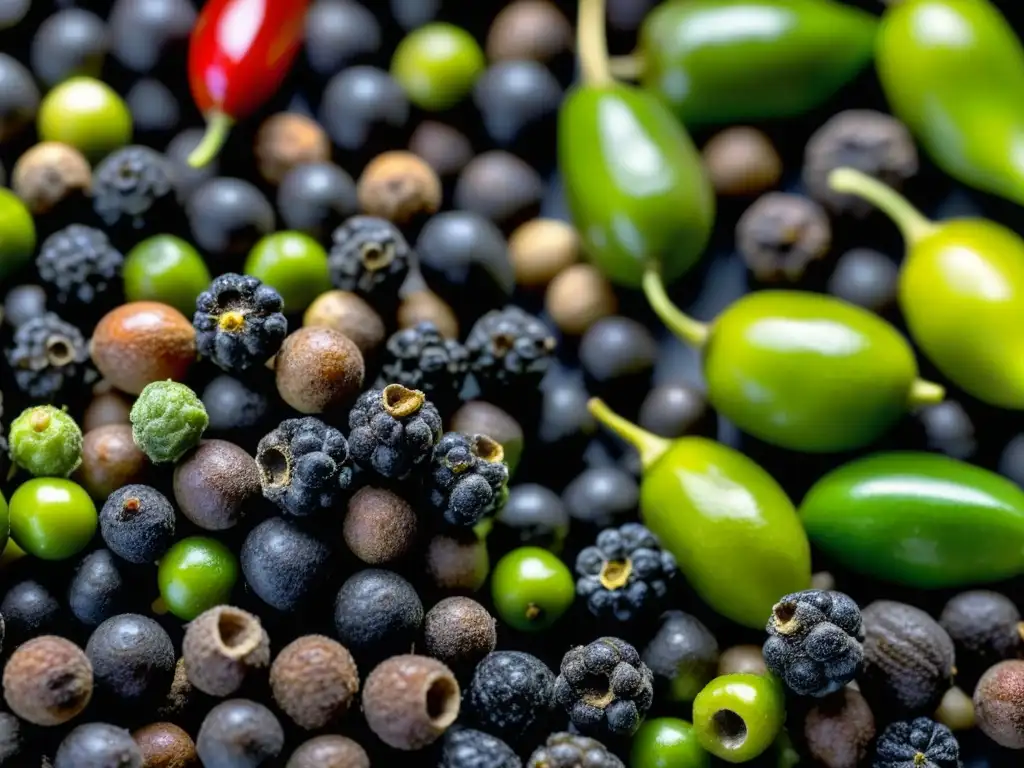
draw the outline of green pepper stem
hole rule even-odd
[[[839,168],[832,171],[828,178],[828,184],[833,190],[858,196],[873,204],[893,220],[902,233],[908,245],[913,245],[935,230],[935,224],[926,218],[902,195],[880,181],[852,168]]]
[[[698,321],[679,310],[667,295],[658,267],[653,265],[645,270],[642,282],[643,290],[649,304],[664,324],[674,333],[689,345],[700,349],[706,344],[709,334],[709,326]]]
[[[642,77],[645,66],[645,62],[642,52],[636,51],[628,55],[609,58],[609,69],[612,75],[619,79],[636,81]]]
[[[642,466],[647,469],[655,463],[669,449],[670,441],[645,430],[611,410],[604,401],[599,398],[591,398],[588,402],[588,411],[602,424],[636,449],[639,453]]]
[[[192,168],[200,168],[208,164],[219,152],[225,143],[234,121],[227,115],[219,111],[213,111],[207,115],[207,127],[201,142],[188,157],[187,162]]]
[[[943,401],[946,393],[945,388],[941,385],[933,382],[918,378],[912,382],[908,396],[908,408],[913,409],[929,405],[934,405]]]
[[[579,0],[577,28],[577,44],[581,68],[582,81],[588,85],[598,86],[609,85],[615,82],[609,67],[606,26],[606,0]]]

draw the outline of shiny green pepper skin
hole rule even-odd
[[[878,25],[877,19],[865,12],[831,0],[671,0],[652,10],[642,26],[638,53],[641,63],[641,83],[664,100],[687,127],[702,126],[798,116],[822,105],[871,62]]]
[[[1024,47],[1000,12],[988,0],[906,0],[888,5],[877,39],[876,67],[892,112],[908,126],[931,157],[946,174],[971,186],[1024,204],[1024,165],[1020,161],[1020,138],[1024,131]]]
[[[710,768],[711,760],[710,755],[700,745],[695,729],[691,723],[671,717],[663,717],[645,721],[632,739],[629,767],[634,768]]]
[[[786,715],[786,703],[782,683],[770,675],[732,674],[715,678],[697,696],[693,705],[693,726],[704,749],[719,758],[731,763],[742,763],[750,761],[766,751],[780,734]]]
[[[704,438],[688,437],[666,440],[645,431],[610,411],[602,401],[593,399],[588,406],[595,418],[639,450],[643,469],[640,493],[640,510],[643,521],[658,538],[664,548],[673,554],[686,580],[709,606],[735,623],[762,630],[775,602],[785,594],[806,589],[810,582],[810,546],[793,505],[782,488],[764,469],[734,449]]]
[[[747,295],[730,306],[714,322],[704,353],[704,369],[709,397],[716,409],[745,431],[775,445],[808,452],[836,452],[869,445],[896,423],[906,412],[913,399],[918,370],[912,347],[892,325],[866,310],[828,296],[796,291],[762,291]]]
[[[1,490],[0,492],[0,554],[4,551],[8,541],[10,531],[9,510],[7,502]]]
[[[581,85],[572,90],[561,106],[558,123],[558,152],[560,168],[572,219],[583,240],[586,255],[606,276],[620,285],[639,287],[646,265],[656,261],[667,284],[680,277],[696,264],[711,236],[716,200],[699,154],[688,134],[654,95],[626,85]]]
[[[812,543],[841,564],[870,576],[917,588],[960,587],[1024,575],[1024,491],[1008,480],[987,470],[936,454],[907,452],[878,454],[848,463],[823,477],[811,488],[800,507],[800,515]]]

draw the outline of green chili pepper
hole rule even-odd
[[[797,291],[760,291],[738,299],[708,326],[691,319],[670,302],[655,271],[645,277],[644,288],[652,307],[667,326],[688,343],[701,349],[709,399],[717,410],[743,430],[775,445],[808,452],[833,452],[860,448],[873,442],[898,421],[908,408],[940,401],[944,395],[942,386],[917,378],[918,370],[911,346],[893,326],[872,313],[832,297]]]
[[[616,82],[609,72],[604,25],[605,0],[580,0],[578,31],[583,83],[572,90],[562,104],[558,122],[558,156],[569,208],[590,260],[615,282],[634,287],[640,284],[645,266],[655,261],[667,282],[679,278],[697,262],[710,237],[714,215],[714,194],[699,154],[688,134],[654,94]]]
[[[810,581],[810,553],[807,538],[789,498],[775,480],[761,467],[737,451],[705,438],[689,437],[667,440],[645,431],[612,412],[602,401],[595,399],[588,404],[592,414],[607,427],[638,449],[643,467],[640,504],[643,521],[675,557],[682,572],[699,596],[721,615],[749,628],[762,628],[773,605],[782,595],[807,588]]]
[[[812,543],[844,566],[875,577],[918,588],[959,587],[1024,575],[1024,491],[1008,480],[987,470],[937,454],[907,452],[876,454],[847,464],[824,476],[809,490],[799,512]]]
[[[928,154],[945,173],[966,184],[1024,204],[1024,165],[1020,158],[1020,144],[1024,129],[1024,48],[1008,22],[988,0],[905,0],[891,5],[884,15],[877,42],[876,67],[892,112],[910,128]]]
[[[899,227],[908,245],[900,276],[899,303],[912,338],[943,375],[973,396],[992,405],[1010,409],[1024,410],[1024,281],[1024,240],[1011,230],[987,219],[969,218],[935,222],[925,219],[906,199],[881,182],[846,167],[832,172],[829,184],[838,191],[860,195],[882,209]]]
[[[655,7],[642,24],[638,50],[632,56],[613,60],[613,71],[637,76],[646,88],[659,95],[688,127],[798,116],[821,105],[865,68],[872,58],[878,22],[873,15],[832,0],[674,0]]]

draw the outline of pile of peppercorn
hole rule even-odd
[[[1018,765],[1024,744],[1024,629],[1020,559],[1024,533],[1024,435],[1000,388],[1007,365],[961,379],[918,337],[900,291],[902,244],[867,202],[836,189],[834,171],[845,166],[921,200],[929,213],[1013,220],[1013,212],[950,184],[924,156],[870,74],[878,4],[824,0],[511,0],[319,0],[250,4],[236,0],[14,0],[0,9],[0,467],[0,766],[67,768],[370,768],[705,768],[738,762],[758,768],[999,768]],[[980,339],[941,326],[934,334],[960,351],[1002,349],[1004,334]],[[700,30],[735,33],[704,61],[683,61]],[[614,76],[638,79],[644,91],[602,81],[597,29],[607,38]],[[767,44],[743,36],[790,12],[800,22]],[[1012,256],[1017,245],[985,222],[975,242]],[[852,399],[835,383],[856,380],[867,394]],[[243,9],[254,27],[247,43],[237,36]]]

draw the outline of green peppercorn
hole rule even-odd
[[[36,477],[67,477],[82,463],[83,435],[77,423],[63,410],[47,405],[25,409],[11,424],[9,439],[11,457],[15,464]]]
[[[286,313],[302,312],[321,294],[332,289],[326,251],[317,241],[305,233],[294,231],[284,231],[265,236],[251,249],[244,266],[244,273],[256,277],[279,292],[283,299]]]
[[[239,566],[235,555],[222,542],[206,537],[189,537],[178,542],[171,547],[158,564],[158,584],[161,597],[168,610],[182,620],[190,621],[214,606],[227,603],[238,578]]]
[[[4,553],[8,540],[10,531],[9,510],[6,499],[0,490],[0,554]]]
[[[90,77],[71,77],[50,90],[41,102],[37,117],[39,138],[43,141],[58,141],[78,149],[89,159],[95,161],[130,142],[133,130],[132,117],[123,99],[105,83]]]
[[[80,552],[89,544],[98,526],[98,513],[92,500],[84,489],[72,481],[60,478],[36,478],[23,483],[11,497],[9,512],[12,537],[25,552],[44,560],[61,560],[69,558]]]
[[[36,230],[32,216],[21,199],[8,189],[0,189],[0,280],[14,274],[30,261],[36,246]]]
[[[781,731],[786,713],[784,692],[781,683],[771,675],[734,674],[716,677],[698,694],[693,703],[693,725],[701,745],[705,750],[727,762],[738,763],[752,760],[769,748]]]
[[[645,721],[633,737],[629,768],[710,768],[711,762],[710,756],[700,744],[694,727],[691,723],[676,718],[666,717]]]
[[[189,450],[197,445],[209,422],[205,408],[200,398],[188,386],[168,380],[150,383],[143,389],[132,408],[130,415],[134,441],[145,454],[155,463],[175,462]]]
[[[197,296],[209,287],[212,277],[202,257],[190,243],[172,235],[157,235],[139,242],[127,254],[123,267],[124,290],[127,301],[154,301],[168,304],[190,318],[195,311]]]
[[[396,48],[391,63],[391,75],[402,87],[413,104],[424,110],[441,111],[455,106],[468,94],[486,65],[484,54],[473,36],[463,29],[448,23],[434,22],[420,27],[407,35]]]
[[[575,584],[571,573],[562,560],[549,551],[536,547],[521,547],[510,552],[501,559],[495,567],[492,579],[492,597],[499,616],[512,627],[521,631],[539,631],[549,628],[569,609],[575,596]]]

